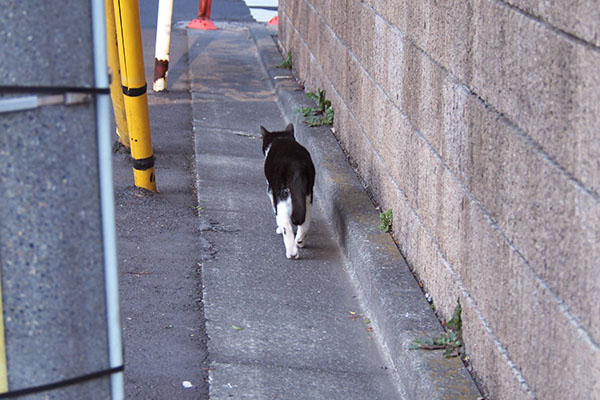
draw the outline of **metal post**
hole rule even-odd
[[[117,370],[123,368],[123,355],[120,319],[116,249],[116,239],[114,213],[114,202],[111,157],[112,156],[110,143],[109,120],[110,101],[107,94],[96,94],[96,124],[98,139],[98,150],[100,198],[101,205],[103,252],[107,322],[107,332],[109,359],[110,368]],[[107,1],[103,5],[101,0],[92,0],[92,23],[94,58],[94,80],[96,88],[107,89],[109,84],[106,68],[108,63],[107,47],[106,42],[108,35],[105,30],[106,12],[105,8]],[[124,400],[124,377],[122,371],[115,371],[111,376],[111,400]]]
[[[116,133],[119,138],[120,143],[130,149],[129,137],[126,118],[126,114],[121,83],[121,74],[117,44],[117,36],[113,0],[105,0],[106,32],[107,53],[108,63],[111,73],[110,89],[116,125]]]
[[[0,393],[4,393],[8,391],[8,380],[7,376],[8,372],[7,367],[6,352],[5,341],[4,318],[3,308],[2,301],[2,297],[1,284],[0,285]],[[1,278],[0,282],[1,283]]]
[[[133,164],[134,180],[136,186],[156,192],[154,161],[151,139],[145,77],[138,0],[114,0],[114,8],[118,42],[118,50],[122,74],[121,79],[124,98]]]
[[[200,0],[198,13],[198,17],[191,21],[187,26],[187,28],[203,30],[216,30],[218,29],[210,19],[210,13],[212,0]]]
[[[156,92],[164,91],[167,87],[167,83],[169,56],[170,39],[173,7],[173,0],[159,0],[158,9],[157,25],[155,47],[155,60],[154,79],[153,90]]]
[[[207,18],[205,19],[210,19],[210,15],[211,7],[212,0],[200,0],[199,7],[198,18],[202,19]]]

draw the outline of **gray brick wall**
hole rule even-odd
[[[294,68],[308,90],[326,89],[335,110],[335,134],[382,208],[394,209],[394,233],[405,257],[433,299],[442,317],[449,318],[458,298],[463,306],[465,338],[474,372],[493,399],[539,398],[544,399],[600,398],[600,239],[600,8],[590,0],[533,2],[528,0],[366,1],[280,0],[280,39],[285,49],[292,52]]]

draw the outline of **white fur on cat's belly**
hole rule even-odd
[[[292,211],[292,207],[291,196],[288,196],[287,199],[278,202],[276,220],[278,233],[283,233],[283,239],[286,251],[286,257],[289,259],[294,258],[294,259],[298,258],[298,248],[295,241],[293,226],[291,219]]]

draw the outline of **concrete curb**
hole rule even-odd
[[[270,34],[263,25],[250,25],[249,29],[256,43],[260,58],[276,94],[281,111],[285,118],[294,123],[296,137],[311,153],[317,172],[315,191],[320,205],[334,229],[347,265],[348,272],[357,290],[366,313],[371,320],[386,360],[393,368],[398,389],[403,398],[414,400],[419,399],[476,399],[481,396],[466,368],[458,358],[446,359],[441,352],[429,352],[409,349],[410,344],[418,337],[436,337],[444,332],[402,256],[388,234],[380,232],[377,228],[380,222],[377,212],[346,158],[329,127],[309,128],[303,122],[303,118],[296,110],[304,106],[315,106],[306,97],[288,70],[277,68],[283,59]]]

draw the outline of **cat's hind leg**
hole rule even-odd
[[[277,205],[277,215],[276,217],[278,229],[281,231],[286,251],[286,257],[289,259],[293,258],[296,259],[299,257],[298,248],[294,239],[294,234],[293,225],[291,219],[292,209],[290,196],[286,200],[280,201]]]
[[[297,232],[295,237],[295,241],[298,247],[305,247],[305,240],[309,230],[311,222],[312,216],[312,197],[307,195],[306,200],[306,210],[305,219],[303,224],[298,226]]]
[[[277,216],[277,210],[274,203],[274,200],[271,188],[267,181],[267,194],[269,198],[271,206],[273,207],[274,214]],[[280,225],[277,225],[276,230],[276,234],[281,234],[282,232],[279,226]]]

